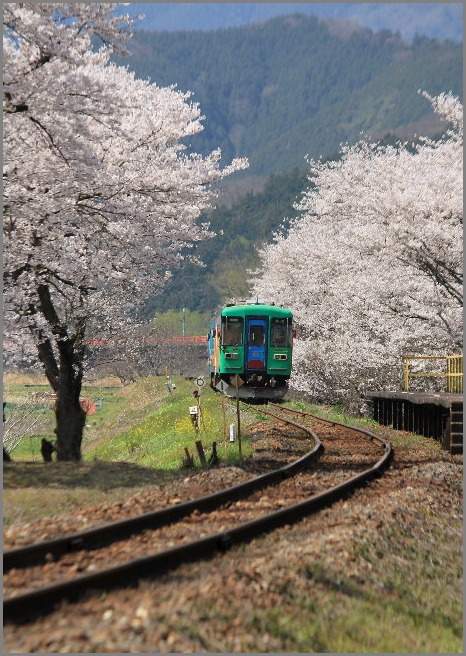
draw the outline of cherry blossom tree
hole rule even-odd
[[[263,298],[270,298],[293,309],[301,331],[301,338],[296,341],[294,386],[328,400],[334,390],[355,391],[362,385],[399,388],[401,373],[401,356],[405,354],[436,355],[457,352],[462,346],[462,157],[463,123],[461,102],[450,94],[442,94],[435,98],[422,94],[430,101],[435,112],[447,122],[446,132],[440,140],[419,139],[416,144],[400,143],[396,146],[385,146],[362,140],[354,146],[344,146],[339,161],[310,161],[309,187],[296,207],[300,212],[288,233],[277,234],[273,242],[259,252],[263,270],[256,274],[254,293]]]
[[[219,150],[206,157],[186,152],[186,140],[203,128],[199,107],[189,101],[189,94],[137,79],[127,69],[110,63],[111,52],[123,53],[129,18],[115,16],[115,4],[51,3],[3,3],[4,40],[3,88],[4,92],[4,302],[8,343],[30,341],[36,350],[47,377],[57,395],[56,422],[58,460],[79,460],[85,416],[79,402],[89,330],[100,335],[123,333],[132,311],[149,295],[166,283],[167,272],[181,261],[180,250],[211,235],[207,225],[197,225],[196,220],[215,198],[211,184],[248,164],[242,159],[221,170]]]

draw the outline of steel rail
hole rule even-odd
[[[316,414],[302,411],[271,403],[270,405],[275,408],[297,414],[302,416],[306,416],[314,418],[322,422],[330,424],[333,426],[342,426],[364,434],[374,440],[379,441],[385,448],[390,447],[389,442],[382,437],[376,435],[370,431],[362,428],[353,426],[331,419],[324,418]]]
[[[391,446],[387,441],[368,432],[348,427],[358,431],[363,432],[384,443],[384,454],[376,464],[345,481],[321,493],[314,495],[303,501],[242,524],[230,530],[217,533],[202,539],[149,556],[136,559],[127,563],[99,572],[82,576],[70,581],[45,587],[12,597],[4,599],[3,611],[5,620],[21,622],[34,615],[47,613],[63,600],[75,601],[91,590],[119,588],[135,585],[140,578],[154,577],[162,575],[181,564],[210,558],[218,552],[224,552],[234,545],[247,542],[259,535],[284,525],[292,523],[311,513],[321,509],[336,500],[347,496],[356,488],[381,473],[388,464],[392,454]],[[281,472],[281,478],[288,476],[292,466],[306,458],[308,454],[297,461],[271,473]],[[302,429],[311,430],[289,420],[266,412],[286,423],[297,425]],[[311,452],[315,453],[323,448],[319,441]],[[269,475],[263,475],[259,479]]]
[[[173,523],[197,510],[203,512],[208,512],[218,508],[226,503],[244,498],[263,488],[275,485],[303,470],[319,455],[323,448],[319,439],[311,429],[294,424],[307,432],[315,441],[314,447],[298,459],[284,466],[211,494],[155,511],[151,511],[138,516],[105,524],[97,527],[13,549],[3,552],[3,572],[15,568],[27,567],[44,562],[46,558],[57,557],[75,551],[85,549],[89,550],[100,548],[113,542],[124,539],[146,530],[152,530]]]

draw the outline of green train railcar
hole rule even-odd
[[[239,398],[280,399],[287,393],[292,364],[293,328],[293,316],[290,310],[275,306],[256,303],[243,305],[227,305],[216,319],[212,321],[208,337],[209,365],[212,388],[231,397],[236,397],[237,391]]]

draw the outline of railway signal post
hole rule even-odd
[[[238,439],[239,455],[241,459],[242,457],[241,433],[240,422],[240,418],[239,395],[239,389],[244,383],[240,376],[236,375],[234,377],[234,384],[236,392],[236,398],[237,420],[237,435]]]

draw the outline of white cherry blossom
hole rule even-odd
[[[195,222],[216,197],[211,185],[248,164],[240,159],[221,170],[219,150],[206,157],[187,152],[186,141],[203,128],[200,110],[187,93],[136,79],[133,72],[109,62],[113,50],[122,52],[129,20],[115,18],[116,4],[50,3],[3,3],[4,61],[3,67],[4,117],[4,298],[7,333],[11,344],[29,339],[37,351],[47,376],[57,395],[58,459],[79,459],[84,417],[78,402],[85,361],[85,340],[91,328],[103,335],[124,331],[130,311],[167,282],[166,273],[180,262],[182,248],[210,236],[208,228]],[[91,37],[99,37],[103,47],[93,53]]]
[[[457,353],[462,347],[462,258],[463,190],[462,157],[463,127],[461,102],[449,93],[434,98],[423,94],[448,125],[443,138],[436,141],[424,138],[415,145],[406,143],[386,147],[363,140],[354,146],[343,146],[339,161],[310,161],[309,186],[296,208],[300,212],[287,235],[281,234],[259,252],[263,270],[256,274],[254,293],[291,308],[300,327],[300,338],[296,341],[294,385],[327,400],[344,392],[351,395],[363,386],[399,389],[401,384],[401,357],[406,354],[443,355]]]

